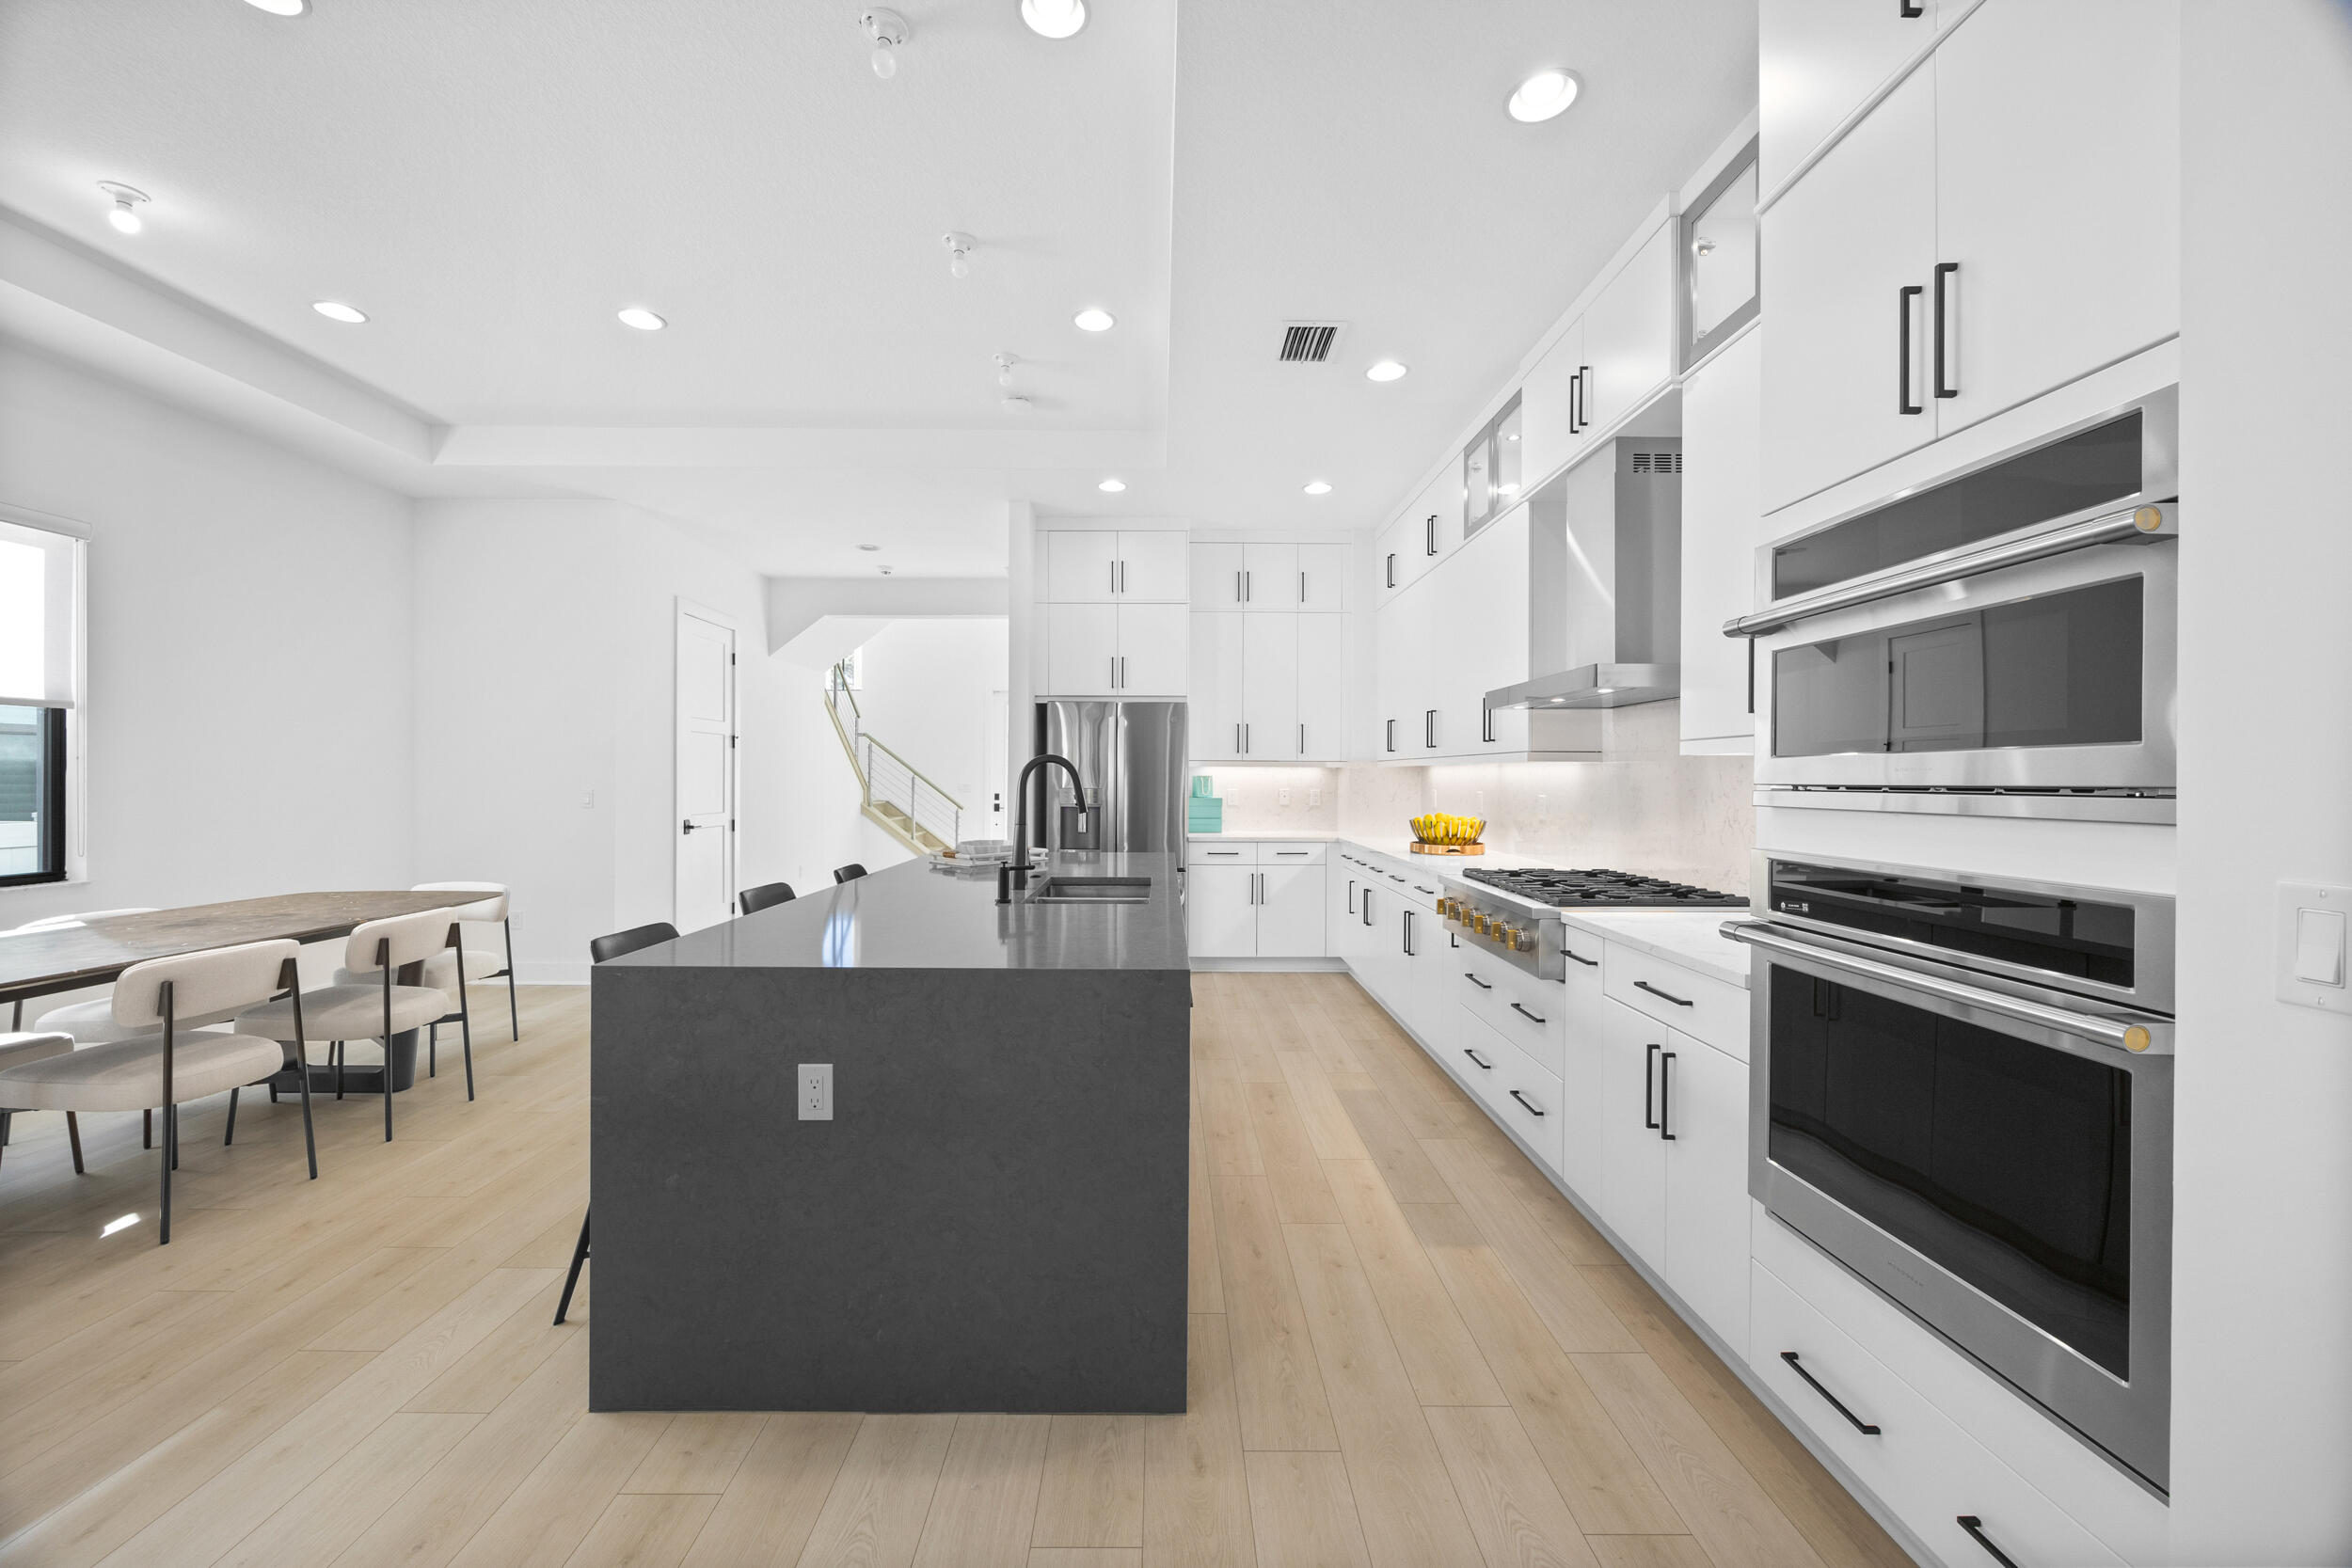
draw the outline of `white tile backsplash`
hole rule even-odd
[[[1223,800],[1223,831],[1228,833],[1339,832],[1340,769],[1321,767],[1268,767],[1252,764],[1220,768],[1213,764],[1192,768],[1191,776],[1209,775],[1215,784],[1211,793]]]

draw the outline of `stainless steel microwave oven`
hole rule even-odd
[[[2176,789],[2177,491],[2175,395],[2169,388],[1945,482],[1776,542],[1759,550],[1759,610],[1725,628],[1755,640],[1758,786],[1763,788],[2034,798],[2093,794],[2170,798]]]

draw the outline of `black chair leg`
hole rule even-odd
[[[506,959],[505,969],[510,995],[510,1031],[512,1039],[519,1041],[518,1006],[516,1000],[515,969],[510,919],[502,923]]]
[[[74,1170],[77,1175],[86,1174],[83,1150],[79,1134],[77,1113],[67,1112],[66,1118],[71,1151]]]
[[[428,1077],[437,1077],[437,1022],[429,1026],[428,1048]]]
[[[330,1055],[335,1084],[335,1097],[340,1102],[344,1097],[343,1056],[343,1041],[331,1041]]]
[[[159,1244],[168,1244],[170,1225],[171,1176],[176,1160],[173,1146],[173,1119],[170,1107],[166,1107],[163,1139],[164,1146],[159,1154],[161,1172],[161,1190],[159,1211]]]
[[[0,1148],[5,1148],[10,1141],[12,1133],[12,1124],[13,1111],[0,1111]]]
[[[381,1081],[381,1091],[384,1108],[385,1141],[389,1142],[393,1140],[392,1073],[392,1057],[391,1039],[388,1037],[381,1043],[383,1047],[383,1062]]]
[[[558,1326],[564,1323],[579,1279],[581,1269],[589,1255],[592,1211],[583,1212],[583,1219],[564,1289],[553,1322]]]
[[[467,1085],[467,1098],[469,1102],[475,1099],[473,1071],[470,1052],[469,1016],[461,1014],[461,1031]]]
[[[230,1099],[224,1138],[224,1147],[232,1146],[234,1125],[239,1101],[240,1088],[232,1087]]]
[[[297,1065],[300,1075],[301,1100],[304,1123],[305,1139],[310,1179],[315,1180],[319,1177],[311,1116],[310,1087],[308,1070],[307,1045],[297,1048]]]
[[[176,1170],[178,1166],[180,1154],[178,1130],[177,1104],[166,1109],[165,1117],[167,1145],[169,1151],[171,1167]]]

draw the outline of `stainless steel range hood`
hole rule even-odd
[[[1533,500],[1536,519],[1556,508],[1565,541],[1565,570],[1552,584],[1536,585],[1535,667],[1549,672],[1486,694],[1489,708],[1573,709],[1611,708],[1675,699],[1679,693],[1681,442],[1672,437],[1624,437],[1561,476]]]

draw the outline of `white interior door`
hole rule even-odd
[[[735,630],[705,613],[680,606],[677,611],[675,677],[675,800],[679,822],[675,865],[675,921],[683,932],[728,920],[733,911],[736,783],[733,752],[736,723]]]

